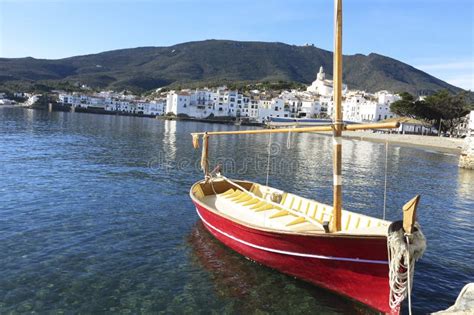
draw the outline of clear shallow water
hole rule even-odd
[[[239,127],[186,122],[172,122],[141,118],[70,113],[53,113],[5,107],[0,109],[0,312],[59,312],[102,313],[106,312],[157,313],[313,313],[368,313],[367,309],[338,296],[251,262],[226,248],[212,238],[198,221],[188,194],[189,187],[203,175],[196,167],[200,153],[193,150],[189,133],[196,130],[231,129]],[[458,156],[390,145],[387,219],[395,220],[401,216],[401,206],[415,194],[422,194],[418,216],[428,241],[428,251],[417,265],[413,298],[415,313],[429,313],[452,305],[463,284],[474,280],[474,172],[457,169]],[[331,203],[331,141],[329,137],[312,134],[293,135],[288,150],[286,134],[272,137],[282,145],[274,147],[269,185]],[[378,216],[382,216],[385,150],[383,144],[344,140],[344,208]],[[212,140],[211,165],[220,159],[228,176],[265,182],[268,136],[242,136]]]

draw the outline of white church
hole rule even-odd
[[[323,96],[332,96],[333,90],[333,81],[331,80],[326,80],[325,75],[323,67],[321,66],[318,73],[317,72],[316,80],[312,82],[312,84],[311,85],[307,87],[307,91],[316,94]],[[342,89],[344,95],[347,91],[347,85],[343,84]]]

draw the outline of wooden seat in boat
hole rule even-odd
[[[213,189],[197,185],[194,191],[195,196],[217,211],[222,212],[235,219],[266,228],[271,228],[299,232],[315,232],[320,233],[324,231],[323,222],[330,222],[332,218],[332,207],[328,205],[290,193],[280,191],[276,189],[258,184],[248,183],[244,190],[234,187],[229,183],[218,182]],[[342,233],[347,232],[358,234],[385,234],[388,227],[388,222],[383,220],[343,210],[342,215]],[[280,197],[278,204],[272,200],[276,196]]]

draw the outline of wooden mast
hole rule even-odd
[[[341,164],[342,156],[342,133],[343,125],[342,108],[341,104],[342,100],[342,0],[335,0],[334,21],[334,43],[333,66],[333,100],[334,104],[333,131],[333,217],[331,223],[331,232],[336,232],[341,230],[342,191],[342,168]]]

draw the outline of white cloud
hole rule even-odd
[[[460,70],[469,69],[473,70],[474,68],[474,60],[471,60],[467,61],[454,62],[444,63],[427,64],[415,66],[418,68],[428,70]]]
[[[458,76],[451,78],[446,79],[447,82],[451,84],[462,88],[468,90],[474,91],[474,77],[471,73],[471,75],[462,76]]]
[[[447,62],[431,62],[421,63],[415,67],[451,84],[465,89],[474,91],[474,59],[470,58],[462,58],[456,61],[451,60]]]

